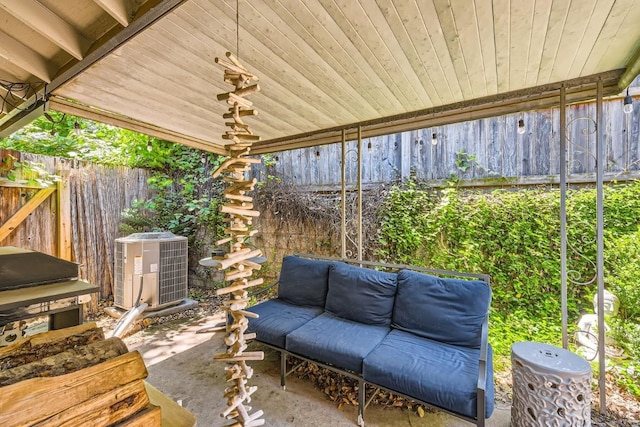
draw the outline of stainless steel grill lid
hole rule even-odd
[[[21,250],[17,248],[5,247],[0,249],[0,290],[5,290],[28,287],[74,279],[78,277],[78,264],[60,259],[49,255],[38,252]]]

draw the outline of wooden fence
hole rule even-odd
[[[553,183],[558,181],[560,162],[560,131],[559,108],[472,121],[380,137],[364,139],[362,146],[362,177],[364,186],[413,177],[422,180],[432,181],[434,185],[445,185],[447,180],[459,180],[467,185],[500,185]],[[341,144],[333,144],[270,154],[264,163],[253,168],[253,175],[262,181],[274,176],[297,185],[305,186],[312,190],[334,190],[341,184]],[[606,172],[608,179],[627,179],[640,177],[640,102],[636,99],[632,114],[624,114],[621,97],[604,101],[606,149]],[[595,175],[595,103],[583,103],[567,107],[568,168],[571,181],[592,181]],[[346,153],[346,182],[353,184],[357,178],[357,141],[348,141]],[[524,134],[518,134],[518,123],[521,118],[525,122]],[[436,137],[436,145],[431,144],[434,133]]]
[[[4,150],[0,150],[0,158],[10,163],[13,155],[17,161],[40,164],[50,173],[61,175],[62,181],[50,188],[50,194],[27,216],[16,221],[17,213],[38,194],[44,194],[39,186],[29,182],[0,179],[0,226],[11,221],[10,227],[6,226],[7,236],[0,235],[0,245],[22,247],[81,263],[80,277],[99,286],[101,298],[113,294],[113,261],[114,239],[119,237],[118,228],[120,213],[136,199],[147,198],[149,193],[147,185],[148,174],[146,170],[95,165],[51,157],[27,154]],[[64,243],[66,233],[71,242]],[[94,299],[92,308],[97,307]],[[70,250],[64,254],[66,248]]]

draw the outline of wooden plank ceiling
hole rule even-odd
[[[243,63],[260,77],[261,92],[250,98],[260,113],[249,125],[263,140],[256,153],[336,141],[344,127],[351,132],[355,124],[363,124],[366,136],[545,106],[557,100],[558,87],[565,81],[570,101],[593,97],[595,79],[602,79],[606,94],[619,93],[638,73],[640,38],[640,8],[635,0],[238,0],[155,0],[0,0],[0,78],[13,82],[53,82],[49,100],[52,108],[118,125],[224,154],[224,124],[221,116],[227,107],[215,95],[229,90],[214,59],[228,51],[237,52]],[[0,116],[0,125],[17,113],[6,103]],[[127,35],[128,27],[156,11],[156,16]],[[92,51],[101,52],[98,60],[87,61]],[[239,32],[236,23],[236,8],[239,3]],[[64,73],[75,66],[77,71]]]

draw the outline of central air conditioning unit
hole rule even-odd
[[[188,249],[187,238],[168,232],[153,232],[149,233],[137,233],[115,240],[114,285],[114,304],[118,307],[128,310],[143,302],[148,304],[150,309],[156,309],[176,304],[180,302],[187,297],[188,287]]]

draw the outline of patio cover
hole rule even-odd
[[[225,153],[221,115],[227,108],[215,95],[230,90],[213,58],[235,51],[251,71],[260,77],[261,92],[251,98],[261,115],[249,123],[262,140],[253,147],[255,154],[339,141],[343,128],[352,139],[359,124],[365,137],[557,105],[561,85],[566,87],[567,103],[595,98],[595,81],[601,79],[605,96],[620,93],[640,71],[640,6],[632,0],[287,0],[0,0],[0,80],[32,83],[37,93],[22,92],[23,100],[14,98],[0,87],[0,95],[8,99],[0,114],[0,136],[7,136],[49,108],[100,121],[218,153]]]

